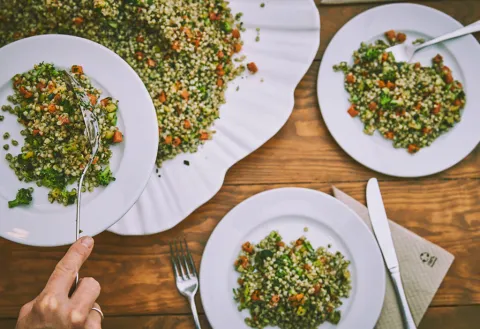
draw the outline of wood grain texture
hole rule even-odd
[[[251,185],[247,186],[225,186],[218,195],[171,231],[149,236],[137,237],[123,237],[108,233],[103,233],[96,237],[96,246],[91,257],[82,269],[81,276],[94,276],[102,284],[102,294],[99,301],[106,313],[112,315],[163,313],[173,314],[188,313],[189,309],[185,300],[177,293],[169,260],[168,242],[174,237],[185,235],[194,254],[194,258],[198,266],[205,244],[214,228],[224,215],[236,205],[254,194],[285,185]],[[456,259],[434,300],[432,305],[464,305],[480,303],[480,193],[480,180],[446,180],[442,181],[389,181],[380,183],[388,215],[400,224],[446,249],[455,255]],[[0,277],[0,317],[11,317],[16,315],[21,305],[39,293],[55,264],[67,248],[36,248],[13,244],[5,240],[0,240],[0,249],[2,253],[2,269]],[[335,185],[364,203],[365,182],[344,182]],[[314,184],[292,184],[296,186],[306,187],[330,193],[332,187],[327,183]]]
[[[289,121],[274,138],[257,151],[233,167],[227,175],[225,185],[213,199],[172,230],[156,235],[137,237],[122,237],[106,232],[97,236],[94,252],[81,271],[81,276],[93,276],[102,284],[102,294],[99,300],[107,316],[103,329],[170,329],[182,329],[193,328],[187,302],[176,291],[169,259],[168,241],[178,236],[186,236],[198,267],[206,243],[212,231],[221,219],[236,205],[251,196],[269,189],[288,186],[306,187],[330,193],[332,183],[360,201],[365,203],[365,187],[367,179],[373,176],[380,178],[387,212],[395,221],[453,253],[456,259],[438,292],[419,329],[473,329],[480,321],[480,147],[459,164],[444,173],[422,179],[402,180],[376,174],[357,163],[343,152],[328,133],[319,111],[316,93],[316,82],[321,55],[333,36],[346,21],[375,4],[360,4],[344,6],[323,6],[316,0],[322,19],[321,43],[317,58],[295,92],[295,109]],[[40,292],[58,260],[63,256],[67,248],[37,248],[19,245],[0,239],[0,329],[13,328],[19,308]],[[446,12],[465,25],[479,19],[480,0],[428,0],[420,2]],[[203,328],[211,328],[202,314]],[[204,310],[198,299],[199,310]]]
[[[473,329],[472,325],[480,322],[480,306],[461,306],[459,307],[431,307],[427,312],[418,329]],[[136,316],[106,317],[103,323],[103,329],[194,329],[192,317],[188,315],[151,315],[149,316]],[[0,329],[13,329],[16,322],[14,319],[0,319]],[[212,329],[204,315],[200,315],[201,324],[203,329]]]

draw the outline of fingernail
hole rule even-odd
[[[85,236],[87,237],[83,237],[81,242],[85,247],[90,248],[93,246],[94,242],[93,238],[89,236]]]

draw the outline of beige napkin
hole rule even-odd
[[[400,266],[402,280],[408,302],[416,324],[419,324],[454,259],[453,255],[436,245],[424,239],[392,221],[390,221],[390,227]],[[381,314],[375,329],[403,329],[402,318],[394,289],[387,270],[387,279],[386,294]],[[368,211],[366,207],[351,197],[335,187],[332,187],[334,196],[356,212],[365,222],[372,229]]]
[[[369,3],[380,2],[397,1],[395,0],[320,0],[320,3],[323,4],[341,4],[360,3]]]

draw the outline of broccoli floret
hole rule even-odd
[[[23,205],[29,205],[33,199],[32,194],[34,190],[33,188],[27,188],[29,189],[22,188],[17,191],[15,200],[11,201],[8,202],[8,208],[12,208]]]
[[[378,58],[380,54],[381,53],[379,49],[371,48],[369,48],[366,52],[364,56],[364,58],[368,61],[372,61]]]
[[[99,172],[97,178],[100,185],[105,186],[106,186],[111,182],[116,180],[110,168],[111,167],[107,167],[102,170],[104,171]]]
[[[49,168],[41,171],[41,185],[50,188],[58,188],[63,189],[66,185],[66,178],[64,174],[55,170],[51,168]]]
[[[77,195],[77,193],[76,189],[74,189],[71,191],[63,190],[60,195],[60,199],[63,205],[68,206],[66,205],[71,205],[75,203]]]

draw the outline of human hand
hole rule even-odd
[[[77,288],[71,297],[69,297],[69,292],[78,273],[82,265],[89,256],[93,248],[94,240],[90,237],[83,237],[73,244],[59,263],[50,277],[44,289],[39,296],[21,308],[17,324],[15,329],[101,329],[101,315],[97,312],[92,310],[92,307],[100,308],[95,302],[100,293],[100,284],[94,279],[89,277],[81,279]]]

